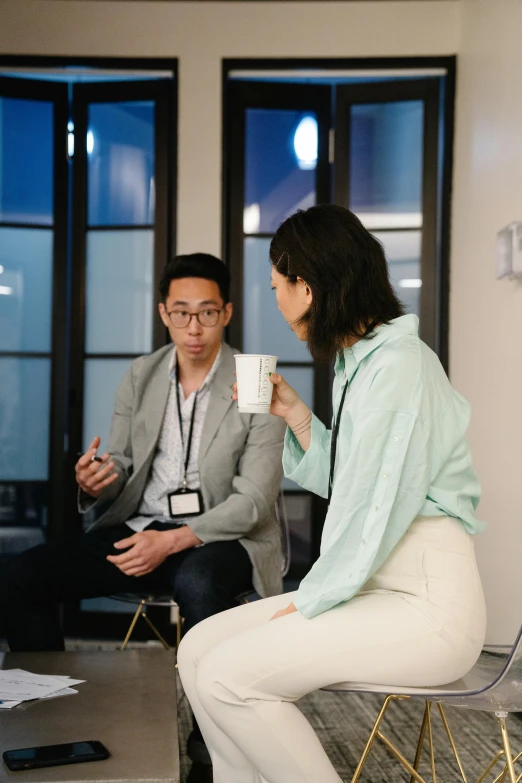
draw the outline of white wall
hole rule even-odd
[[[483,498],[479,515],[490,523],[488,531],[477,539],[477,549],[488,602],[488,638],[497,643],[510,643],[522,620],[522,283],[494,280],[494,244],[496,231],[514,219],[522,220],[522,95],[520,89],[522,74],[522,3],[518,0],[464,0],[462,7],[462,38],[459,52],[457,102],[457,128],[455,156],[451,291],[451,322],[450,341],[452,382],[472,403],[471,443],[477,469],[483,485]]]
[[[0,9],[0,53],[34,54],[161,57],[180,57],[178,204],[178,252],[190,252],[198,249],[220,254],[221,249],[221,59],[225,57],[333,57],[455,54],[459,38],[459,13],[457,0],[377,2],[244,2],[132,2],[108,0],[3,0]]]

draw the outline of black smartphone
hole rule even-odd
[[[111,755],[100,741],[82,741],[69,743],[28,748],[5,751],[2,757],[8,768],[13,771],[77,763],[107,759]]]

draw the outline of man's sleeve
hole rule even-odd
[[[109,501],[115,500],[122,491],[132,472],[131,423],[133,404],[133,365],[131,365],[120,383],[115,396],[115,404],[108,441],[107,450],[115,464],[115,469],[118,474],[118,478],[104,489],[99,497],[95,498],[84,492],[79,487],[78,494],[78,508],[80,513],[85,513]]]
[[[225,501],[217,506],[190,520],[189,527],[204,543],[236,539],[247,536],[259,521],[270,513],[274,506],[279,492],[282,475],[282,454],[285,425],[280,418],[269,415],[254,414],[252,418],[247,439],[237,472],[232,481],[232,492]]]

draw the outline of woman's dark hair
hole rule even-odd
[[[333,205],[320,205],[296,213],[281,224],[271,242],[269,259],[276,270],[295,285],[299,276],[312,290],[312,303],[299,322],[307,325],[307,346],[315,360],[330,361],[345,345],[347,338],[362,338],[370,334],[379,323],[386,323],[404,314],[404,307],[395,294],[390,283],[387,264],[383,248],[379,241],[366,230],[356,216],[347,209]]]
[[[164,303],[168,296],[171,282],[177,279],[193,277],[207,279],[217,283],[221,295],[225,304],[229,302],[230,276],[228,269],[220,259],[210,254],[202,253],[187,254],[177,256],[166,264],[159,285],[159,292]]]

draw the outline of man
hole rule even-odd
[[[232,316],[228,270],[219,259],[203,253],[177,257],[167,265],[160,286],[159,312],[173,343],[133,362],[118,388],[107,453],[98,458],[99,436],[75,465],[81,513],[112,503],[85,534],[33,548],[11,561],[0,578],[0,604],[11,651],[64,650],[57,605],[62,601],[108,595],[124,591],[170,590],[183,618],[185,631],[203,619],[237,605],[237,596],[253,587],[263,597],[281,592],[281,562],[280,535],[274,513],[282,472],[281,462],[284,429],[277,417],[240,414],[231,398],[234,378],[234,352],[223,340],[223,333]],[[196,761],[210,760],[196,724],[189,740],[189,756]]]

